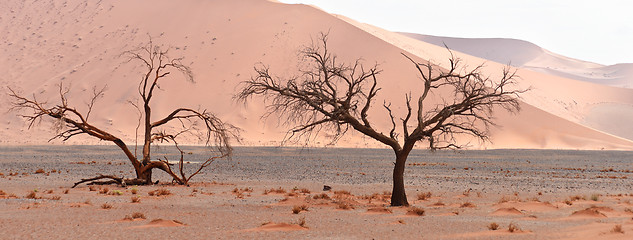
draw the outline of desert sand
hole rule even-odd
[[[630,192],[629,181],[633,174],[627,161],[632,156],[630,152],[604,151],[561,151],[515,150],[440,152],[434,154],[424,151],[414,151],[407,167],[407,192],[412,207],[389,207],[391,153],[383,149],[358,150],[352,149],[238,148],[234,160],[217,162],[188,186],[171,185],[166,175],[156,172],[159,184],[151,186],[70,186],[81,178],[101,173],[130,174],[131,167],[122,157],[116,148],[101,146],[20,146],[0,148],[0,231],[3,239],[125,239],[129,238],[248,239],[579,239],[630,239],[633,235],[633,196]],[[331,186],[331,190],[323,191],[323,184]],[[188,151],[198,152],[199,148],[190,147]],[[499,225],[497,230],[491,230],[493,224]],[[517,228],[510,231],[510,224]]]

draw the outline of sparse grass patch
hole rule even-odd
[[[301,212],[302,211],[308,211],[308,206],[306,205],[297,205],[292,208],[292,210],[293,214],[297,214]]]
[[[351,205],[345,202],[341,202],[337,203],[337,209],[346,210],[354,209],[354,206]]]
[[[307,228],[306,223],[305,217],[301,217],[297,222],[296,224],[302,227]]]
[[[514,223],[510,223],[508,227],[508,231],[511,233],[512,233],[516,232],[521,231],[521,230],[518,225]]]
[[[146,219],[146,217],[143,213],[137,212],[136,212],[131,215],[127,215],[123,218],[126,220],[145,219]]]
[[[616,233],[624,233],[624,229],[623,231],[622,226],[621,224],[616,224],[618,225],[615,225],[611,231],[611,232]]]
[[[488,227],[489,230],[494,230],[492,231],[497,230],[498,230],[499,226],[500,225],[494,222],[493,222],[489,224]]]
[[[29,199],[36,199],[38,198],[36,192],[34,191],[30,191],[32,192],[28,193],[25,197]]]
[[[280,187],[276,189],[274,188],[264,190],[264,193],[262,194],[266,195],[270,193],[286,194],[286,190]]]
[[[339,190],[341,191],[334,191],[334,194],[337,195],[350,195],[352,194],[348,191],[344,190]]]
[[[425,210],[423,208],[412,206],[413,207],[409,207],[407,211],[408,214],[413,214],[419,216],[424,216],[425,214]]]
[[[156,196],[171,195],[171,192],[167,189],[161,188],[148,192],[149,197],[150,196]]]
[[[430,192],[422,192],[417,195],[418,200],[427,200],[432,197],[432,193]]]
[[[113,207],[111,204],[107,203],[103,203],[101,206],[102,209],[112,209]]]
[[[313,198],[314,199],[323,199],[327,200],[331,199],[330,196],[325,193],[321,193],[321,194],[314,195]]]

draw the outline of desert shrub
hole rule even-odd
[[[512,233],[517,232],[522,230],[514,223],[510,223],[508,227],[508,231]]]
[[[313,199],[323,199],[327,200],[331,199],[326,193],[323,193],[315,195],[314,194]]]
[[[32,191],[26,195],[26,198],[31,199],[37,199],[37,196],[35,191]]]
[[[622,225],[620,224],[616,224],[618,225],[615,225],[613,229],[612,228],[611,232],[616,233],[624,233],[623,228],[622,230]]]
[[[158,189],[148,192],[148,195],[152,196],[156,196],[171,195],[171,192],[169,190],[162,188],[160,189]]]
[[[337,209],[346,210],[354,209],[355,208],[351,205],[345,202],[341,202],[337,203]]]
[[[422,208],[413,206],[411,207],[409,207],[409,210],[408,208],[407,213],[415,214],[416,215],[420,216],[424,216],[425,212],[426,211]]]
[[[499,227],[499,225],[497,223],[493,222],[494,223],[490,223],[488,226],[488,229],[490,230],[494,230],[493,231],[498,229]]]
[[[138,192],[139,191],[135,188],[132,188],[131,191],[132,194],[137,194]]]
[[[266,189],[263,194],[266,195],[270,193],[277,193],[282,194],[286,193],[286,189],[285,191],[284,189],[280,187],[276,189],[274,188]]]
[[[293,214],[297,214],[301,212],[302,211],[308,211],[308,206],[306,205],[297,205],[292,208],[292,210]]]
[[[112,205],[107,203],[103,203],[101,206],[102,209],[111,209],[113,206]]]
[[[599,200],[599,196],[601,195],[598,194],[592,194],[591,196],[591,200],[594,201],[598,201]]]
[[[431,198],[432,194],[431,192],[422,192],[424,193],[419,193],[417,196],[418,200],[429,200],[427,199]]]
[[[131,198],[131,202],[134,203],[140,203],[141,199],[139,196],[132,196]]]

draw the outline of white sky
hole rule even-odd
[[[314,5],[328,12],[347,16],[358,21],[371,24],[391,31],[408,32],[440,36],[475,38],[513,38],[529,41],[553,52],[566,56],[602,64],[633,63],[633,0],[455,0],[280,0],[285,3],[301,3]]]

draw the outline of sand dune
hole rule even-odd
[[[409,33],[400,33],[406,36],[439,46],[446,44],[449,48],[474,56],[499,63],[507,64],[561,77],[618,87],[633,88],[633,63],[629,63],[617,64],[608,66],[566,57],[549,51],[529,42],[515,39],[485,38],[480,39],[443,37]]]
[[[446,51],[442,48],[378,29],[363,27],[306,5],[290,5],[261,0],[229,1],[177,1],[157,0],[148,5],[141,1],[102,1],[70,0],[63,3],[51,0],[30,2],[11,0],[0,6],[0,50],[5,57],[0,59],[0,66],[7,71],[0,79],[2,85],[16,88],[26,95],[35,95],[52,103],[56,98],[56,84],[62,83],[72,87],[70,101],[81,111],[86,111],[85,103],[93,86],[107,86],[108,90],[92,114],[93,123],[128,141],[133,141],[138,113],[127,102],[137,99],[136,82],[143,70],[140,66],[128,63],[120,54],[148,40],[150,34],[156,42],[175,47],[170,53],[174,56],[182,55],[194,71],[197,81],[194,85],[178,79],[164,83],[155,100],[155,116],[165,115],[177,106],[206,107],[225,120],[243,129],[244,145],[277,145],[286,133],[275,119],[259,119],[265,110],[260,101],[252,101],[246,106],[233,102],[232,95],[241,82],[251,77],[255,63],[264,63],[280,76],[294,75],[297,64],[297,50],[320,32],[330,32],[330,49],[337,53],[341,61],[350,61],[360,57],[369,65],[378,64],[384,70],[380,77],[382,89],[376,102],[387,101],[399,106],[395,111],[401,114],[404,110],[404,94],[420,85],[415,70],[399,53],[406,51],[421,61],[428,59],[439,62],[446,59]],[[526,80],[524,86],[533,86],[534,90],[524,97],[526,111],[514,116],[500,113],[498,122],[503,128],[493,129],[492,144],[471,143],[476,148],[541,148],[632,149],[631,141],[616,136],[631,138],[633,129],[606,129],[612,122],[611,118],[590,117],[607,110],[601,108],[590,114],[592,108],[610,104],[632,110],[631,90],[605,87],[533,71],[520,69],[519,74]],[[52,135],[51,122],[45,121],[35,129],[29,130],[16,113],[7,113],[5,107],[0,115],[2,144],[44,144]],[[339,141],[338,146],[359,147],[381,147],[376,142],[355,133]],[[376,107],[370,114],[378,128],[388,131],[391,125],[383,108]],[[486,60],[462,55],[469,65],[476,65]],[[69,143],[101,143],[85,137],[75,139]],[[487,72],[500,72],[501,64],[488,64]],[[1,106],[8,106],[9,98],[4,93],[0,97]],[[327,139],[320,139],[315,145],[324,145]],[[605,134],[594,129],[610,132]],[[384,31],[382,36],[375,31]]]

